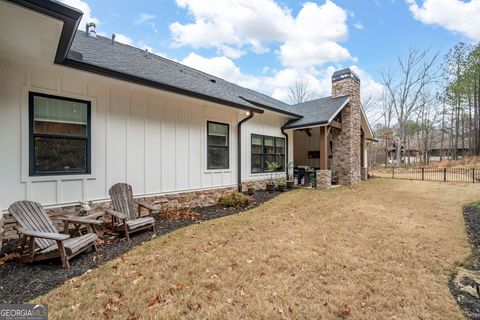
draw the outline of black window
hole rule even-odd
[[[285,166],[285,139],[283,138],[267,136],[252,134],[251,139],[251,173],[262,173],[267,172],[267,162],[276,162],[279,166],[278,171],[283,171]]]
[[[229,169],[229,124],[218,123],[209,121],[207,123],[207,169]]]
[[[86,174],[91,173],[90,144],[91,129],[90,125],[91,113],[91,102],[30,92],[29,99],[30,141],[29,169],[30,175]]]

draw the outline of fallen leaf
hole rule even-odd
[[[343,319],[345,319],[349,317],[351,312],[349,306],[345,304],[341,310],[339,312],[339,316]]]
[[[137,277],[141,275],[138,271],[133,270],[125,273],[124,274],[124,275],[126,278]]]
[[[175,284],[171,284],[171,287],[176,290],[181,290],[183,287],[183,285],[179,283],[173,283]]]
[[[147,305],[148,308],[155,308],[159,306],[160,304],[160,299],[157,294],[153,294],[155,295],[152,297]]]
[[[148,304],[147,303],[148,308],[154,308],[158,307],[161,303],[167,304],[171,302],[173,298],[173,295],[170,293],[162,294],[159,296],[155,293],[153,297],[150,300]]]
[[[201,305],[197,303],[193,304],[190,304],[188,305],[189,309],[190,309],[194,311],[196,311],[200,309],[201,307]]]
[[[255,260],[252,259],[249,259],[245,261],[250,264],[251,263]]]
[[[107,309],[103,308],[99,310],[99,313],[103,316],[107,318],[109,318],[108,311]]]
[[[74,311],[80,308],[81,304],[82,303],[77,303],[71,306],[71,310]]]
[[[129,320],[137,320],[139,319],[137,315],[136,314],[132,314],[126,319]]]

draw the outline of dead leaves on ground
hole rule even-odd
[[[99,313],[103,316],[108,319],[110,318],[110,313],[113,312],[118,311],[119,307],[119,304],[124,305],[128,304],[128,300],[124,299],[125,300],[120,299],[124,296],[122,292],[117,290],[116,292],[115,290],[115,295],[109,297],[106,304],[105,304],[103,308],[99,310]]]
[[[21,256],[17,253],[14,253],[10,254],[5,254],[3,258],[0,258],[0,265],[2,265],[6,263],[6,262],[13,261],[15,258]]]
[[[159,307],[161,305],[166,305],[172,303],[175,297],[175,292],[183,289],[183,285],[179,283],[172,283],[166,293],[160,294],[158,294],[155,292],[148,302],[147,307],[151,309]]]
[[[189,208],[184,208],[186,209],[168,210],[163,210],[159,212],[160,217],[161,217],[167,220],[182,220],[187,219],[196,220],[199,215],[198,213]]]
[[[151,309],[156,308],[162,304],[167,304],[171,303],[173,299],[173,295],[171,293],[167,293],[158,295],[155,293],[151,299],[149,301],[147,305],[147,307]]]

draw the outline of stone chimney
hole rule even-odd
[[[361,121],[360,88],[360,78],[349,68],[334,72],[332,79],[332,98],[335,98],[348,95],[350,98],[349,103],[342,109],[340,117],[342,125],[342,130],[332,130],[332,175],[338,177],[338,183],[344,185],[350,185],[359,182],[361,177]]]

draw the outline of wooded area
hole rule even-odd
[[[442,59],[436,54],[415,48],[410,49],[406,56],[398,58],[395,63],[382,72],[382,78],[385,89],[382,98],[382,112],[373,128],[379,141],[371,150],[376,164],[383,163],[387,165],[391,163],[397,166],[413,162],[428,163],[433,159],[437,160],[448,159],[455,160],[468,156],[480,155],[480,44],[473,45],[458,42]]]

